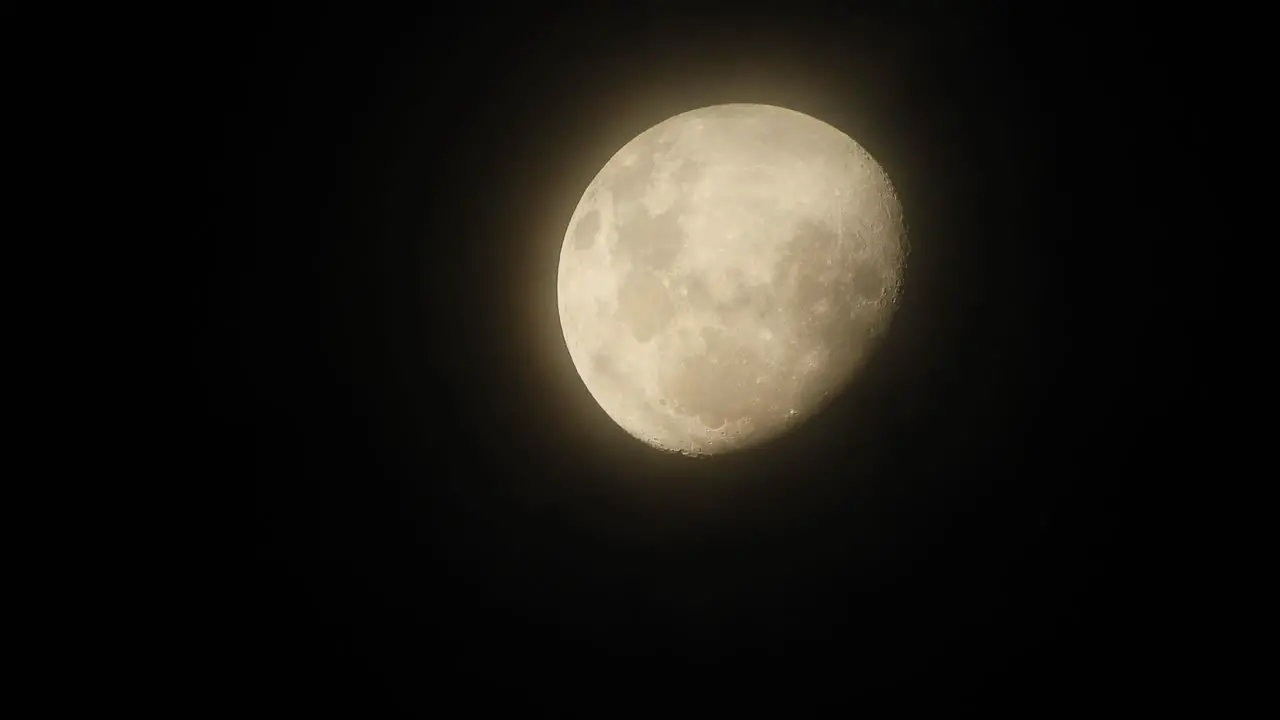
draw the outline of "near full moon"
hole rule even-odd
[[[771,439],[814,414],[850,383],[888,326],[900,291],[907,244],[900,203],[884,170],[863,148],[836,128],[799,112],[767,105],[733,104],[707,107],[677,115],[645,131],[616,152],[587,187],[567,228],[558,269],[559,315],[569,353],[588,390],[608,416],[631,435],[658,448],[693,455],[739,450]]]

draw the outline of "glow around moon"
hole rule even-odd
[[[853,379],[890,322],[901,284],[907,241],[900,204],[885,171],[856,142],[830,125],[803,114],[775,106],[736,104],[707,107],[675,116],[642,133],[614,155],[585,190],[567,228],[558,269],[559,315],[568,351],[586,387],[605,413],[631,435],[658,448],[694,455],[741,449],[775,437],[817,412]]]

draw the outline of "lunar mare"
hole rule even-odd
[[[645,131],[616,153],[587,187],[569,222],[560,256],[557,284],[560,321],[569,355],[588,390],[608,416],[631,435],[660,449],[694,455],[738,450],[773,438],[812,415],[852,380],[888,326],[900,291],[907,244],[900,203],[884,170],[862,147],[836,128],[804,114],[774,106],[738,104],[707,107],[677,115]]]

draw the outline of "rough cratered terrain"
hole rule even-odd
[[[659,448],[696,455],[738,449],[776,436],[791,424],[811,415],[848,383],[887,325],[898,294],[906,246],[901,210],[888,178],[868,154],[837,129],[800,113],[760,104],[704,107],[672,118],[641,134],[613,157],[585,191],[566,233],[559,269],[558,290],[562,327],[570,354],[587,387],[606,413],[631,434]]]

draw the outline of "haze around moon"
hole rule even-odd
[[[908,241],[900,203],[886,172],[860,145],[836,128],[802,113],[770,105],[731,104],[704,107],[669,118],[632,139],[607,162],[583,193],[568,225],[560,255],[557,282],[559,314],[567,350],[587,389],[606,414],[626,432],[656,448],[693,456],[747,449],[776,437],[816,414],[854,379],[889,325],[902,285]]]

